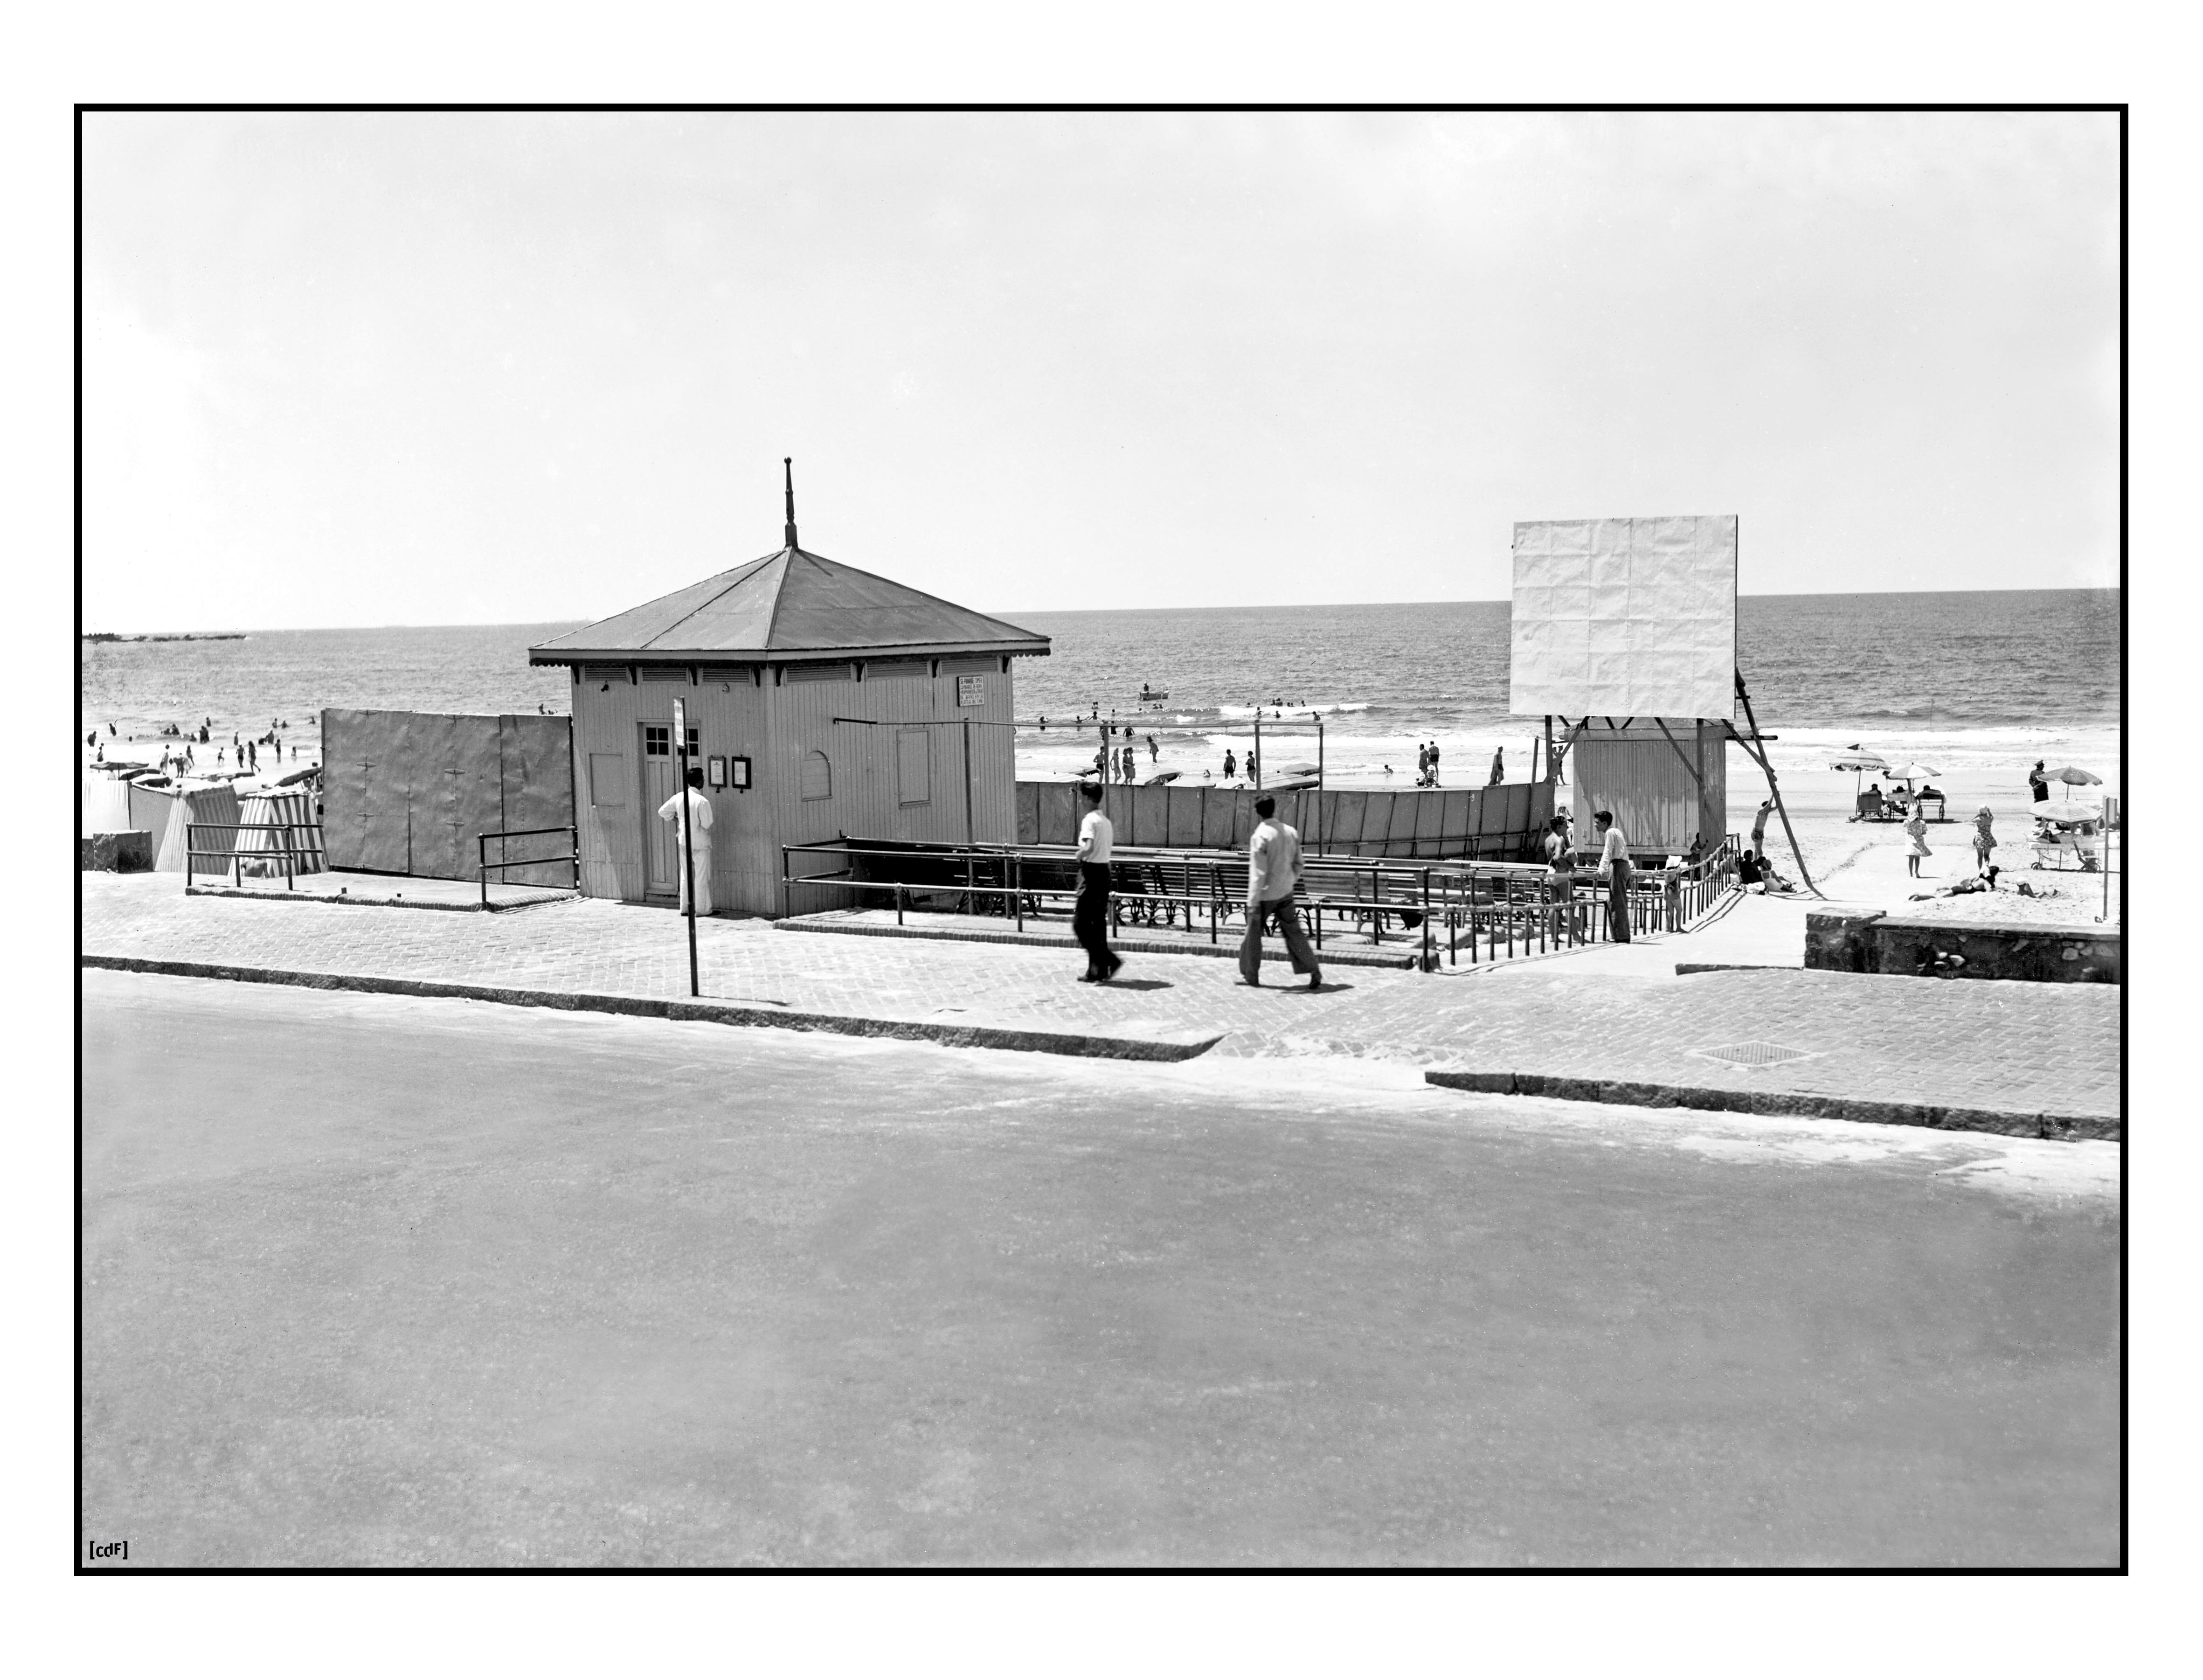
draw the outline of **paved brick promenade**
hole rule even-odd
[[[842,1018],[1072,1034],[1190,1047],[1214,1038],[1210,1056],[1345,1055],[1454,1069],[1872,1100],[1930,1108],[2085,1118],[2087,1133],[2105,1136],[2118,1115],[2120,987],[1945,981],[1776,970],[1669,976],[1572,971],[1568,956],[1440,975],[1341,967],[1312,996],[1279,964],[1269,971],[1281,984],[1253,989],[1237,985],[1234,965],[1203,956],[1133,957],[1117,985],[1081,985],[1076,954],[1045,949],[780,932],[765,920],[707,920],[699,926],[704,994],[727,1003]],[[584,900],[487,916],[185,895],[174,876],[82,874],[85,955],[655,999],[687,997],[687,954],[680,920],[667,911]],[[1736,1068],[1692,1052],[1746,1040],[1770,1041],[1810,1056],[1766,1068]]]

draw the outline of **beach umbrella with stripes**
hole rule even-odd
[[[1862,750],[1855,746],[1833,760],[1830,767],[1836,771],[1852,771],[1855,775],[1855,800],[1858,793],[1860,779],[1865,772],[1885,773],[1888,769],[1887,761],[1880,755]]]

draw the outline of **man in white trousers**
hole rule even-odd
[[[688,810],[697,915],[712,915],[711,827],[713,810],[708,797],[702,790],[703,772],[692,767],[687,772],[688,786],[685,792]],[[688,908],[688,873],[681,864],[682,794],[677,793],[658,807],[660,819],[674,825],[676,880],[679,884],[679,907],[684,913]]]

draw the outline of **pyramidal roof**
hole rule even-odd
[[[983,652],[1047,654],[1048,638],[791,545],[775,553],[529,648],[530,665],[564,665],[583,660],[712,654],[773,660],[835,654]]]

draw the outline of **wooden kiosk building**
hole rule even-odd
[[[781,849],[851,836],[926,843],[1010,843],[1016,837],[1012,660],[1049,653],[1049,639],[799,547],[791,488],[783,549],[529,649],[530,665],[570,666],[575,804],[582,890],[588,896],[673,905],[680,861],[674,826],[657,815],[678,784],[671,731],[676,696],[685,700],[692,764],[706,769],[714,903],[741,914],[786,914]]]

